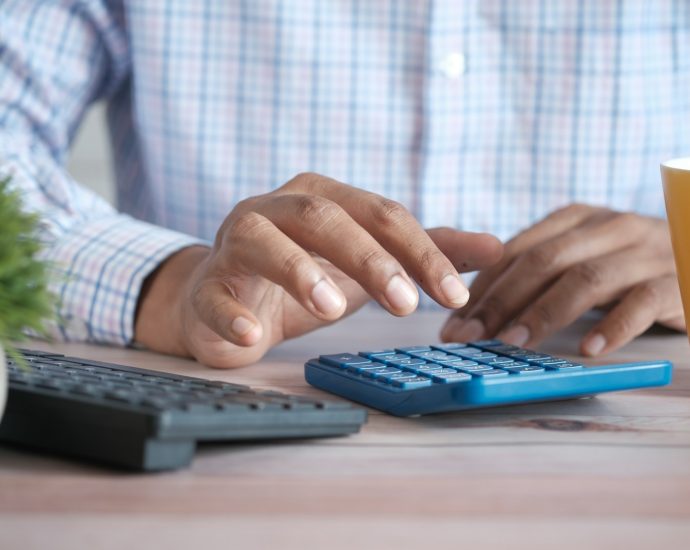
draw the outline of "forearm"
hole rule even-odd
[[[147,277],[140,293],[137,308],[134,339],[138,343],[158,352],[181,356],[192,355],[185,345],[182,308],[194,270],[204,263],[209,253],[209,248],[202,246],[190,246],[172,255]]]

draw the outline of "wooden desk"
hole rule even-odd
[[[336,439],[279,443],[202,446],[190,470],[152,475],[131,474],[0,447],[0,548],[141,548],[187,547],[260,548],[418,548],[690,548],[690,351],[685,337],[671,334],[647,335],[607,359],[615,362],[665,357],[675,360],[674,384],[668,388],[607,395],[598,398],[406,419],[395,418],[372,411],[369,422],[359,435]],[[79,345],[33,345],[75,355],[313,395],[319,392],[305,384],[301,368],[305,359],[320,352],[353,350],[399,344],[433,342],[444,317],[438,314],[419,314],[407,319],[396,319],[369,311],[276,349],[261,364],[240,370],[212,371],[191,362],[138,351]],[[562,355],[577,353],[577,337],[585,328],[583,322],[541,348]]]

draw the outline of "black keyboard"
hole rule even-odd
[[[188,465],[193,458],[197,441],[232,441],[335,436],[357,432],[366,419],[366,412],[347,403],[252,389],[247,386],[184,376],[36,351],[21,350],[27,365],[17,364],[8,356],[9,390],[6,410],[0,426],[0,441],[140,470],[159,470],[179,468]]]

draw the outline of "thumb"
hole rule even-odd
[[[487,233],[477,233],[460,231],[447,227],[427,229],[427,233],[439,248],[450,260],[461,273],[483,269],[498,262],[503,254],[503,245],[499,239]]]

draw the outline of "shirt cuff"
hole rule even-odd
[[[128,345],[133,342],[136,308],[142,285],[147,276],[167,258],[181,249],[194,245],[211,246],[208,242],[177,232],[136,220],[126,215],[115,215],[71,226],[69,231],[41,252],[40,257],[50,263],[52,270],[50,288],[57,298],[58,320],[46,327],[50,336],[61,339]]]

